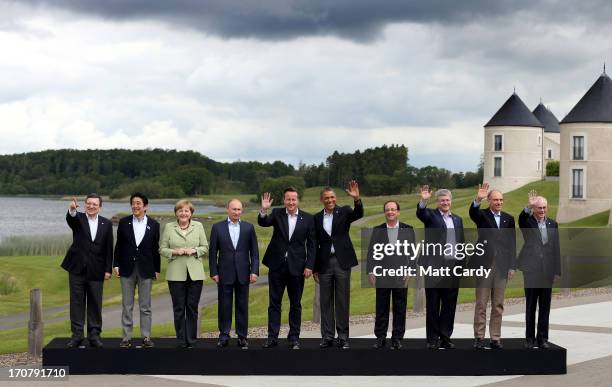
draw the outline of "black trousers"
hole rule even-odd
[[[321,330],[322,338],[330,340],[334,339],[336,331],[339,339],[348,340],[349,336],[349,313],[351,270],[345,270],[341,268],[335,255],[332,255],[328,266],[324,272],[319,273],[320,298],[321,320]]]
[[[426,302],[426,334],[428,343],[436,343],[439,339],[446,340],[450,339],[453,331],[456,305],[458,294],[458,288],[425,288]]]
[[[241,284],[236,277],[233,284],[226,284],[218,283],[218,313],[219,339],[225,340],[229,338],[232,322],[232,317],[234,294],[236,299],[235,309],[236,331],[239,338],[246,338],[248,329],[248,310],[249,288],[249,282]]]
[[[376,288],[376,315],[375,319],[374,332],[377,338],[386,338],[389,324],[390,303],[392,302],[393,323],[392,324],[392,339],[402,339],[405,332],[408,288]]]
[[[529,339],[536,340],[540,343],[548,341],[549,321],[551,302],[552,288],[525,288],[526,308],[526,338]],[[536,309],[538,309],[537,328],[537,336],[535,331],[536,323]]]
[[[77,274],[69,273],[70,312],[72,338],[77,339],[82,339],[84,335],[85,316],[87,316],[87,335],[89,339],[99,339],[102,328],[102,313],[103,281],[93,281],[87,280],[85,274]]]
[[[196,341],[198,329],[197,323],[198,319],[198,307],[203,285],[203,280],[192,281],[188,274],[186,281],[168,281],[169,289],[173,305],[174,322],[177,339],[183,341],[187,344],[193,345]]]
[[[279,335],[281,320],[282,301],[285,289],[286,287],[288,293],[290,305],[289,316],[289,325],[290,329],[288,335],[289,341],[297,340],[299,339],[301,324],[301,300],[304,287],[304,275],[292,276],[288,269],[286,261],[278,270],[270,270],[268,274],[269,288],[268,327],[268,337],[276,339]]]

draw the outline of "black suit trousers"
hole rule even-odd
[[[341,268],[335,255],[331,255],[326,271],[319,273],[321,320],[321,330],[322,338],[330,340],[334,338],[336,331],[339,339],[345,340],[349,340],[349,309],[350,297],[351,269],[345,270]]]
[[[203,285],[203,280],[192,281],[188,273],[186,281],[168,281],[169,289],[173,305],[174,322],[177,339],[191,345],[195,343],[197,336],[198,328],[197,324],[198,318],[198,307]]]
[[[402,339],[405,332],[408,288],[376,288],[376,312],[374,332],[377,338],[386,338],[389,324],[390,303],[392,302],[393,323],[392,324],[392,339]]]
[[[99,338],[102,328],[102,313],[103,281],[91,281],[87,279],[85,274],[79,274],[69,273],[70,310],[71,330],[73,339],[82,339],[84,335],[85,316],[87,316],[87,330],[88,338],[93,339]]]
[[[290,305],[289,316],[289,327],[288,340],[293,341],[299,339],[301,324],[301,300],[304,287],[304,275],[295,276],[290,274],[286,260],[279,269],[274,270],[270,270],[268,275],[269,287],[268,327],[268,338],[277,339],[280,331],[281,319],[282,301],[285,289],[286,287],[288,293]]]
[[[239,338],[246,338],[248,329],[248,311],[249,283],[241,284],[236,278],[233,284],[226,284],[218,283],[218,312],[219,340],[225,340],[229,339],[229,335],[232,323],[232,316],[234,296],[236,303],[235,310],[236,332]]]
[[[540,343],[548,341],[549,323],[549,317],[551,305],[552,291],[552,283],[550,288],[525,288],[526,310],[526,333],[525,335],[527,339],[535,339]],[[532,274],[524,271],[525,283],[538,283],[532,278]],[[536,332],[536,310],[538,310],[537,327],[537,335]]]
[[[425,288],[426,302],[426,334],[428,343],[436,343],[438,339],[446,340],[450,339],[453,331],[454,325],[455,312],[458,294],[458,288]]]

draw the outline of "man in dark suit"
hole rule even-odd
[[[392,306],[393,320],[391,342],[391,349],[401,349],[401,342],[405,332],[408,289],[407,291],[408,277],[399,277],[377,276],[374,271],[375,262],[380,262],[382,267],[397,270],[403,266],[414,267],[414,258],[407,255],[387,255],[381,260],[375,261],[373,255],[373,248],[374,244],[394,245],[399,241],[415,242],[415,235],[413,227],[407,224],[399,222],[400,206],[397,201],[389,200],[383,206],[386,222],[373,228],[368,250],[367,263],[368,280],[372,286],[376,287],[376,312],[374,330],[377,339],[374,348],[380,349],[385,347],[389,321],[390,302],[392,298]]]
[[[456,305],[458,294],[459,278],[452,275],[445,277],[426,276],[425,281],[426,305],[426,323],[427,349],[454,349],[455,347],[451,340],[453,330]],[[426,208],[431,195],[428,185],[423,185],[420,190],[421,200],[418,204],[416,214],[425,226],[425,242],[442,246],[461,244],[464,243],[464,235],[462,218],[450,212],[452,201],[452,193],[446,189],[441,189],[435,192],[437,208],[433,209]],[[420,266],[451,270],[456,266],[461,266],[461,260],[453,253],[447,255],[435,251],[420,256],[419,261]]]
[[[85,315],[87,315],[87,333],[90,346],[98,348],[103,346],[100,337],[102,326],[102,307],[103,281],[111,278],[113,255],[113,233],[111,221],[99,215],[102,204],[102,198],[96,194],[91,194],[86,197],[86,213],[77,212],[78,204],[75,197],[71,200],[66,218],[68,224],[72,231],[73,241],[61,265],[69,274],[70,308],[70,315],[72,336],[68,344],[69,348],[82,347],[84,332]]]
[[[219,336],[218,347],[227,347],[232,321],[233,298],[235,294],[236,302],[235,317],[236,323],[236,332],[238,336],[238,346],[244,349],[248,348],[247,334],[248,328],[248,310],[249,284],[258,281],[259,255],[257,238],[253,224],[240,220],[243,206],[239,199],[232,199],[227,204],[228,218],[213,225],[211,233],[209,248],[209,259],[210,275],[218,287],[218,310]]]
[[[478,242],[483,244],[485,253],[481,256],[473,255],[470,260],[470,266],[474,268],[481,266],[492,270],[488,278],[477,278],[476,297],[474,317],[474,348],[483,350],[486,328],[486,322],[487,304],[491,298],[491,312],[489,324],[491,349],[502,349],[501,329],[504,306],[504,295],[507,281],[512,279],[516,269],[516,238],[514,217],[507,213],[502,211],[503,203],[503,194],[497,190],[489,190],[489,185],[486,181],[479,189],[475,199],[470,206],[469,213],[470,217],[476,225],[478,230]],[[489,203],[489,208],[485,209],[480,208],[481,203],[486,197]]]
[[[131,347],[131,343],[133,327],[133,310],[136,286],[138,289],[138,299],[140,314],[140,327],[142,338],[142,348],[150,348],[154,346],[151,337],[152,316],[151,305],[151,292],[153,279],[159,279],[160,267],[159,240],[160,236],[160,226],[158,222],[145,214],[148,208],[148,198],[143,194],[138,192],[131,195],[130,200],[132,215],[120,219],[117,231],[117,241],[114,254],[114,266],[116,274],[120,279],[122,291],[122,323],[123,337],[119,347],[126,348]]]
[[[551,303],[552,287],[553,282],[561,275],[560,258],[560,249],[558,225],[555,221],[547,217],[547,201],[543,196],[538,196],[536,191],[532,190],[528,193],[529,205],[519,214],[519,226],[523,235],[524,243],[519,255],[518,267],[523,272],[525,287],[526,309],[526,347],[548,349],[549,316]],[[537,336],[535,332],[536,310],[539,304],[537,327]]]
[[[321,348],[332,347],[336,330],[338,335],[338,346],[344,349],[349,349],[349,311],[350,289],[350,276],[352,267],[357,266],[358,262],[349,233],[351,223],[363,216],[363,207],[359,194],[359,190],[357,182],[353,180],[346,191],[354,200],[354,210],[349,206],[336,206],[336,192],[330,187],[324,188],[320,194],[320,199],[324,206],[323,210],[314,216],[317,244],[317,257],[314,270],[314,279],[320,284],[321,332],[322,336]]]
[[[263,227],[273,227],[273,234],[263,259],[263,264],[269,268],[268,280],[269,284],[268,333],[268,338],[263,348],[271,348],[277,346],[280,327],[282,300],[286,286],[290,303],[288,340],[292,349],[300,349],[299,339],[301,322],[301,301],[304,285],[304,279],[311,277],[315,262],[316,246],[313,216],[298,209],[298,191],[294,188],[288,188],[283,191],[284,208],[276,208],[268,216],[267,211],[271,206],[273,200],[268,192],[263,194],[261,203],[262,207],[258,216],[258,224]]]

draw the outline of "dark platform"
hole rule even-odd
[[[43,350],[43,366],[69,366],[70,374],[183,374],[208,375],[493,375],[566,374],[566,349],[552,344],[548,350],[524,350],[522,339],[503,339],[504,350],[476,350],[472,348],[473,339],[455,339],[456,350],[427,350],[423,339],[405,339],[401,350],[390,350],[388,339],[386,349],[377,350],[372,348],[375,339],[350,339],[351,348],[347,350],[337,348],[319,349],[319,339],[301,339],[301,350],[289,350],[286,340],[280,340],[278,348],[262,349],[264,339],[250,339],[248,351],[237,347],[237,340],[231,339],[229,347],[217,349],[215,339],[200,339],[193,349],[180,349],[175,339],[154,339],[155,349],[119,348],[120,339],[103,339],[104,348],[66,349],[67,338],[55,338]]]

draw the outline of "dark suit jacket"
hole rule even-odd
[[[160,226],[157,221],[147,216],[147,224],[144,236],[139,246],[136,245],[135,235],[133,228],[133,216],[131,215],[120,219],[117,231],[117,241],[114,252],[114,267],[119,267],[119,275],[128,277],[132,274],[136,261],[137,263],[140,276],[144,278],[155,278],[155,273],[160,273],[160,256],[159,252]]]
[[[478,229],[478,243],[484,243],[484,255],[480,256],[474,255],[470,258],[470,266],[473,267],[483,266],[490,269],[494,264],[498,275],[502,278],[507,278],[507,274],[510,269],[514,270],[517,268],[516,255],[516,243],[515,222],[514,217],[507,213],[502,211],[500,213],[500,227],[498,228],[493,214],[489,208],[483,209],[474,206],[473,201],[470,206],[469,213],[471,219],[476,225]]]
[[[355,202],[354,210],[349,206],[336,207],[333,212],[331,236],[323,228],[324,210],[321,211],[314,215],[317,244],[317,257],[314,270],[316,272],[325,271],[329,263],[332,243],[338,263],[342,269],[348,270],[358,264],[357,257],[349,234],[350,226],[352,222],[363,217],[363,206],[361,200]]]
[[[106,272],[112,273],[113,251],[113,237],[112,222],[108,219],[98,215],[98,227],[95,240],[91,241],[91,234],[86,214],[79,212],[73,218],[68,212],[66,218],[67,222],[73,233],[73,241],[61,265],[67,271],[74,274],[85,274],[87,279],[91,281],[103,281]]]
[[[264,216],[258,215],[258,224],[263,227],[274,227],[272,238],[266,250],[263,260],[263,264],[267,266],[271,270],[276,270],[280,268],[286,259],[291,276],[302,275],[305,268],[313,269],[315,262],[316,246],[313,216],[301,210],[298,211],[298,216],[295,229],[290,241],[289,235],[288,221],[285,208],[274,208],[271,214]]]
[[[367,260],[367,273],[373,273],[374,266],[379,265],[385,268],[396,269],[402,266],[408,266],[412,267],[416,266],[416,260],[404,255],[396,255],[386,256],[381,260],[373,260],[373,246],[378,243],[389,244],[386,222],[373,228],[372,233],[368,247]],[[404,287],[405,280],[401,277],[376,277],[376,288],[393,287]],[[410,243],[415,243],[415,233],[413,227],[405,223],[399,222],[398,241],[406,241]]]
[[[547,229],[548,243],[543,245],[541,235],[537,221],[534,216],[528,214],[522,210],[519,219],[519,226],[523,235],[524,243],[519,255],[518,267],[524,272],[532,274],[541,278],[545,281],[552,283],[555,275],[561,275],[560,252],[558,225],[554,220],[547,218],[545,219]]]
[[[416,212],[417,218],[423,222],[425,229],[425,241],[428,243],[440,243],[443,247],[446,243],[447,227],[438,209],[422,208],[417,204],[417,210]],[[428,255],[423,255],[419,257],[419,264],[424,265],[430,265],[433,267],[440,267],[448,265],[443,256],[433,254]],[[454,224],[455,243],[464,243],[464,232],[462,218],[451,212],[451,216]]]
[[[250,279],[250,274],[255,274],[259,275],[259,254],[257,238],[254,227],[251,223],[244,221],[240,221],[240,230],[238,243],[236,248],[234,248],[229,231],[227,219],[213,225],[211,233],[209,248],[209,260],[210,276],[219,275],[220,284],[233,284],[237,278],[239,284],[248,284]]]

